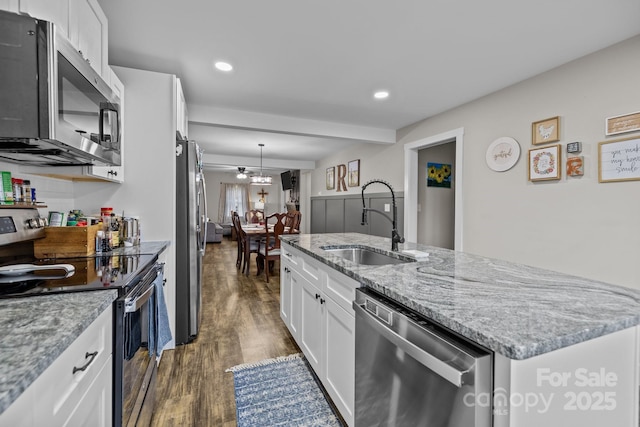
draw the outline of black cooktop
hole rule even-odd
[[[0,267],[21,264],[33,264],[37,266],[61,264],[71,264],[75,270],[70,276],[64,269],[52,270],[33,271],[18,274],[14,270],[8,274],[0,274],[0,298],[22,297],[71,292],[110,289],[117,289],[120,295],[126,294],[131,283],[137,283],[133,279],[143,276],[152,265],[157,256],[149,254],[127,255],[117,255],[113,254],[93,257],[64,258],[43,260],[31,259],[25,259],[6,261],[0,260]]]

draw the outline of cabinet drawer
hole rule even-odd
[[[63,425],[85,395],[96,378],[103,368],[111,371],[111,366],[104,366],[107,364],[111,365],[112,341],[112,307],[109,307],[63,352],[37,380],[38,388],[38,405],[35,409],[35,425]],[[86,366],[85,370],[73,372],[75,368],[81,368]],[[95,356],[89,355],[96,352]]]
[[[297,267],[300,262],[300,255],[298,251],[292,248],[287,244],[282,243],[282,252],[281,254],[282,258],[288,262],[289,266],[293,267]]]
[[[355,315],[352,307],[352,303],[355,298],[355,289],[361,285],[355,280],[347,276],[332,269],[328,269],[324,292],[327,296],[333,300],[348,313],[353,316]]]

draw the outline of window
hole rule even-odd
[[[225,184],[221,184],[220,203],[219,207],[224,207],[223,211],[219,213],[220,220],[224,223],[231,223],[231,212],[235,211],[239,213],[240,217],[243,217],[245,212],[249,210],[249,202],[247,184]]]

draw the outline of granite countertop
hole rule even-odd
[[[0,322],[3,332],[0,338],[0,413],[4,412],[50,365],[102,312],[110,306],[117,297],[117,290],[106,290],[104,291],[80,292],[0,300]]]
[[[344,245],[361,245],[377,248],[382,252],[390,252],[391,239],[355,233],[283,235],[282,240],[325,264],[461,335],[511,359],[525,359],[565,347],[640,324],[640,291],[633,289],[529,266],[429,246],[407,243],[399,245],[398,255],[406,255],[401,251],[412,250],[429,253],[428,259],[403,264],[379,266],[358,265],[323,250],[321,246]]]

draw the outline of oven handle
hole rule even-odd
[[[143,293],[132,300],[129,299],[125,300],[125,313],[131,313],[136,311],[140,309],[149,299],[156,289],[152,283],[149,287],[145,289]]]
[[[423,365],[449,382],[459,388],[468,383],[467,378],[470,370],[461,371],[450,365],[444,361],[427,352],[385,326],[381,323],[360,304],[354,302],[353,307],[357,315],[385,338]]]
[[[146,303],[155,291],[155,278],[157,277],[159,269],[163,268],[163,266],[159,264],[155,264],[152,268],[141,281],[145,286],[132,296],[125,299],[125,313],[131,313],[136,311]]]

